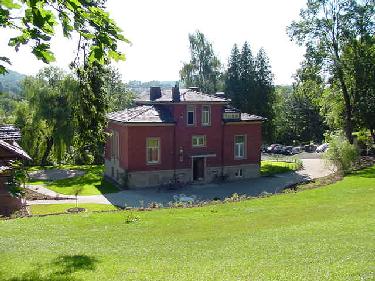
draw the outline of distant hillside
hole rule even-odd
[[[148,91],[151,86],[158,86],[162,88],[163,89],[170,89],[175,86],[176,81],[149,81],[145,82],[134,80],[133,81],[129,81],[127,84],[127,87],[132,91],[136,93],[141,93],[145,91]]]
[[[17,95],[21,93],[21,81],[27,76],[14,71],[9,70],[7,74],[3,75],[0,75],[0,92],[14,94],[12,95]]]

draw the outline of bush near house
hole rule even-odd
[[[292,162],[280,161],[265,160],[261,161],[261,169],[260,171],[262,176],[267,176],[279,173],[282,173],[294,171],[299,169],[302,168],[302,163],[299,159],[299,161]]]
[[[151,212],[136,212],[137,220],[129,221],[129,211],[109,213],[85,213],[0,221],[0,279],[4,281],[17,280],[286,280],[290,281],[297,280],[373,280],[374,275],[373,268],[375,239],[374,235],[375,203],[375,165],[345,177],[342,181],[321,188],[232,203],[220,204],[197,208],[156,210]]]

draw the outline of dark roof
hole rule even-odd
[[[21,134],[19,129],[11,125],[3,125],[5,126],[0,126],[0,140],[4,140],[8,141],[13,140],[20,140],[21,138]]]
[[[166,107],[159,105],[142,105],[120,111],[107,114],[109,120],[125,123],[174,123],[173,117],[170,111]]]
[[[0,140],[0,147],[14,154],[16,158],[27,160],[32,160],[30,156],[18,145],[15,141],[11,144],[3,140]]]
[[[180,102],[212,102],[229,103],[231,100],[227,99],[220,94],[214,95],[205,94],[196,90],[188,89],[180,89]],[[139,104],[147,104],[151,102],[160,103],[172,103],[172,90],[163,90],[161,97],[153,101],[150,100],[150,92],[144,92],[137,97],[135,101]]]

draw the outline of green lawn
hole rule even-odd
[[[44,215],[49,214],[64,213],[67,209],[72,208],[77,206],[74,204],[43,204],[41,205],[31,205],[30,207],[32,215]],[[99,211],[107,211],[118,210],[118,208],[112,205],[100,204],[87,204],[81,203],[83,204],[78,204],[78,207],[83,208],[85,208],[88,212]]]
[[[290,162],[280,161],[262,160],[264,161],[261,161],[261,175],[265,176],[268,175],[272,175],[272,174],[288,172],[296,170],[300,167],[297,163]]]
[[[74,188],[77,186],[83,186],[83,192],[79,195],[94,195],[117,192],[119,189],[112,184],[108,182],[103,180],[104,169],[104,165],[92,165],[78,166],[64,165],[66,166],[48,167],[33,167],[28,170],[33,171],[41,169],[51,169],[55,168],[64,169],[74,169],[81,170],[85,171],[85,175],[81,176],[59,180],[52,181],[34,180],[29,183],[34,184],[45,184],[46,188],[50,189],[61,194],[70,195],[74,194]]]
[[[109,213],[86,213],[75,215],[63,215],[0,221],[0,281],[29,280],[71,281],[84,280],[245,280],[302,280],[374,280],[375,242],[375,166],[345,178],[341,181],[325,187],[235,203],[229,203],[189,209],[165,209],[148,212],[134,212],[140,219],[132,223],[127,223],[130,211]]]

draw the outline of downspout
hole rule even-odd
[[[224,120],[222,120],[222,127],[221,134],[222,132],[221,141],[221,178],[224,178],[224,134],[225,136],[224,132],[225,124]]]
[[[177,181],[176,174],[176,127],[177,123],[175,121],[173,132],[173,160],[174,158],[173,163],[173,181],[175,182]]]

